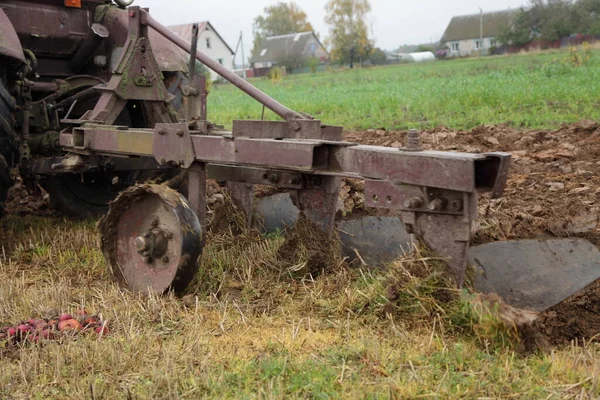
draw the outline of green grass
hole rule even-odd
[[[211,278],[213,283],[197,282],[195,294],[181,299],[171,296],[139,296],[119,288],[110,278],[98,247],[98,236],[93,224],[48,218],[11,216],[0,222],[0,235],[5,256],[0,253],[0,324],[41,316],[48,309],[72,312],[84,306],[90,311],[101,311],[112,332],[101,340],[95,335],[0,350],[0,398],[25,399],[187,399],[210,398],[247,399],[302,399],[527,398],[599,398],[600,346],[594,344],[556,349],[548,353],[519,354],[511,347],[477,335],[470,327],[474,323],[462,300],[438,305],[429,298],[433,276],[421,279],[410,275],[405,268],[428,269],[425,258],[407,259],[387,273],[338,267],[314,279],[293,278],[276,258],[281,237],[212,237],[203,256],[204,279]],[[386,299],[386,283],[392,278],[403,285],[401,296],[394,303]]]
[[[569,59],[569,51],[556,53],[516,55],[394,66],[288,76],[282,82],[274,83],[265,78],[253,79],[252,83],[288,107],[311,114],[329,124],[341,125],[350,130],[361,130],[384,127],[389,130],[413,128],[431,128],[443,125],[456,129],[470,129],[482,124],[509,124],[516,127],[539,128],[554,128],[558,125],[586,119],[600,119],[600,111],[598,94],[600,87],[600,53],[593,51],[591,59],[582,67],[574,67]],[[262,106],[231,85],[214,85],[209,96],[209,120],[230,127],[233,119],[261,119]],[[266,118],[275,118],[274,114],[267,112]]]

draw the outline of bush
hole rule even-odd
[[[282,81],[283,77],[283,71],[279,66],[275,66],[270,69],[270,70],[267,75],[267,78],[272,79],[270,80],[274,83]]]

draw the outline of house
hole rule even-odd
[[[512,10],[508,10],[473,14],[453,17],[441,39],[441,43],[446,45],[449,50],[448,56],[453,57],[461,57],[468,56],[476,52],[479,54],[489,54],[491,48],[498,46],[497,38],[509,27],[519,11],[518,9]]]
[[[198,22],[199,27],[198,42],[198,49],[230,70],[233,70],[233,60],[234,52],[231,48],[215,29],[209,21]],[[190,44],[192,40],[192,23],[183,25],[171,26],[168,28]],[[210,70],[212,80],[218,80],[220,75]]]
[[[260,51],[252,60],[253,68],[258,71],[262,70],[269,69],[275,65],[292,65],[292,68],[296,68],[303,67],[308,59],[316,59],[320,63],[324,63],[329,60],[329,54],[314,32],[304,32],[285,35],[268,37],[262,42]]]

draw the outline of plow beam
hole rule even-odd
[[[471,236],[471,223],[477,215],[477,192],[491,192],[496,196],[502,195],[511,155],[503,153],[478,154],[426,151],[357,145],[352,143],[311,139],[281,139],[238,137],[230,133],[203,135],[196,131],[189,131],[186,123],[158,124],[153,130],[86,124],[61,133],[60,141],[64,148],[80,157],[104,155],[132,156],[154,158],[160,166],[176,166],[190,170],[189,201],[203,223],[206,217],[204,182],[207,176],[225,181],[251,184],[265,184],[291,189],[293,201],[307,218],[327,230],[332,230],[337,207],[337,198],[342,177],[365,180],[366,206],[393,210],[398,213],[410,233],[414,233],[430,247],[447,258],[458,284],[463,284],[467,262],[467,252]]]

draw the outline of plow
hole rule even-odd
[[[53,203],[67,215],[82,216],[105,214],[100,223],[102,252],[114,278],[136,292],[183,292],[198,272],[207,226],[207,180],[215,180],[226,186],[239,209],[252,221],[259,221],[265,230],[284,229],[301,219],[341,240],[345,255],[373,265],[390,263],[410,250],[413,241],[421,241],[444,259],[457,286],[464,286],[469,265],[474,267],[473,283],[478,291],[498,294],[513,306],[539,312],[545,311],[600,279],[600,251],[585,239],[546,238],[495,242],[472,247],[472,226],[479,213],[479,195],[501,198],[507,182],[511,160],[509,152],[465,153],[422,149],[419,131],[409,131],[401,148],[363,145],[342,140],[343,130],[281,104],[197,49],[198,26],[189,44],[154,19],[148,11],[121,0],[114,4],[104,1],[0,1],[0,193],[2,202],[11,183],[11,169],[17,168],[26,185],[34,192],[38,183],[47,190]],[[197,72],[199,62],[279,116],[280,120],[235,120],[230,132],[209,121],[206,77]],[[339,195],[343,178],[363,182],[365,207],[387,213],[340,219]],[[278,194],[256,198],[256,185],[276,187]]]

